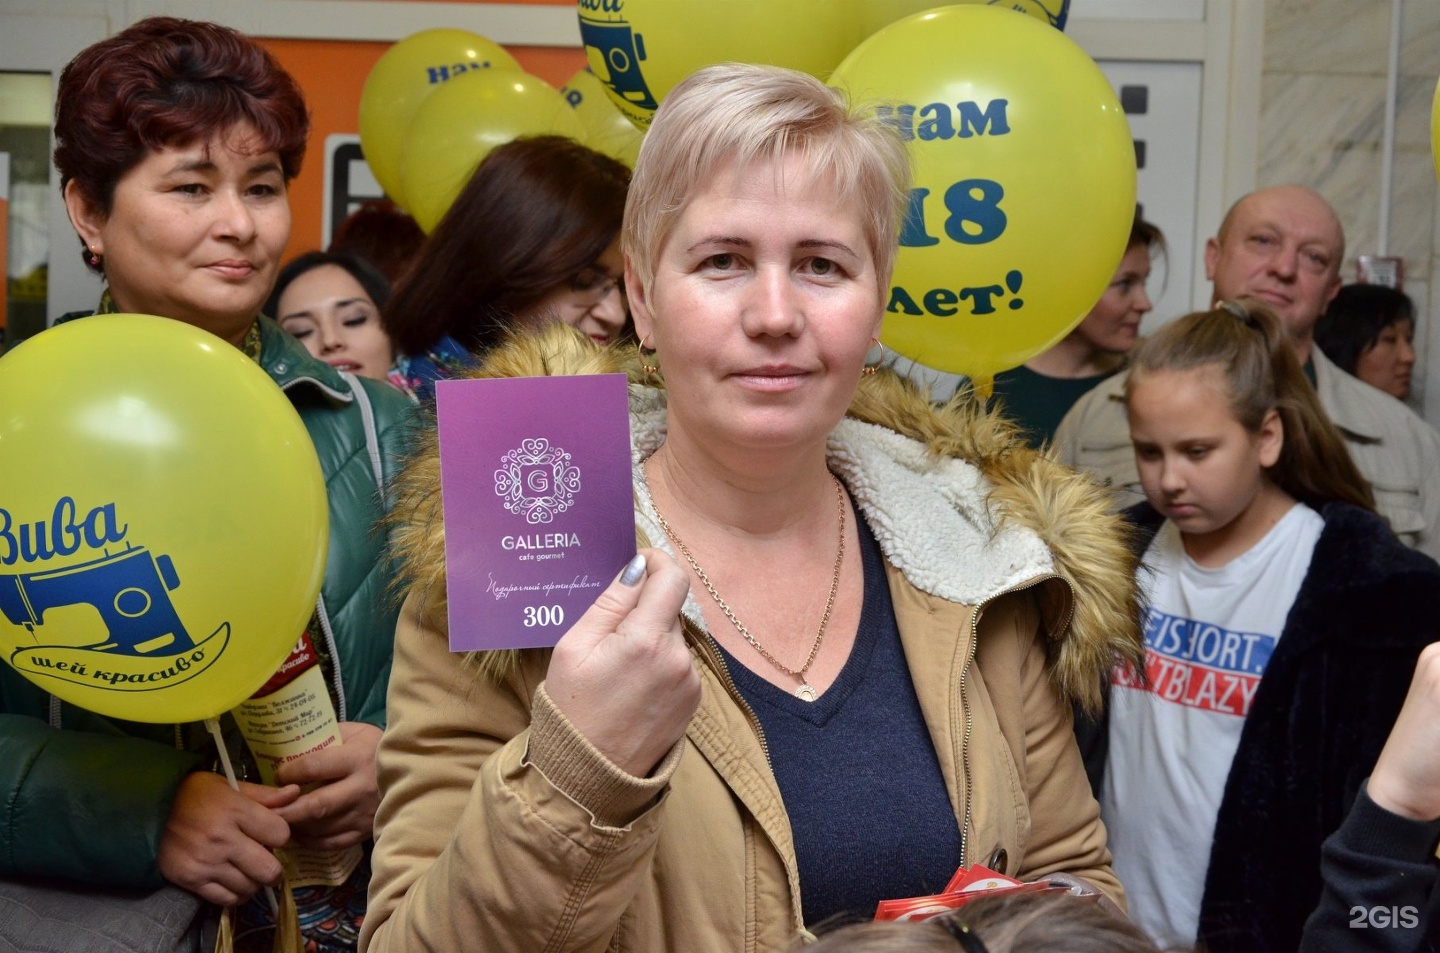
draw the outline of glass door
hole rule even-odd
[[[59,200],[50,193],[49,127],[52,110],[51,76],[46,73],[0,72],[0,152],[8,155],[8,182],[5,230],[5,307],[0,319],[6,347],[45,328],[46,322],[51,202]]]

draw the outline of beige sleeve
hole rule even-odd
[[[1139,479],[1123,396],[1125,375],[1121,373],[1104,381],[1080,398],[1061,421],[1052,444],[1051,455],[1064,464],[1088,474],[1109,491],[1113,509],[1118,511],[1143,501],[1145,497]]]
[[[389,724],[377,755],[382,801],[377,816],[369,906],[360,941],[361,953],[480,950],[498,953],[545,950],[605,951],[620,919],[649,870],[660,825],[663,796],[681,750],[679,744],[651,779],[632,778],[604,759],[551,704],[540,683],[548,653],[525,653],[501,685],[486,679],[449,650],[443,626],[421,616],[412,595],[400,616],[388,699]]]

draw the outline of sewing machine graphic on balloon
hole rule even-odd
[[[628,22],[587,17],[582,10],[579,17],[579,24],[588,63],[593,73],[626,101],[643,110],[652,111],[658,108],[658,103],[648,86],[640,65],[646,58],[643,36],[633,32]]]
[[[64,607],[88,605],[97,611],[106,631],[102,640],[89,644],[66,643],[65,648],[117,656],[163,658],[193,651],[197,646],[178,615],[169,594],[180,586],[180,579],[168,554],[156,556],[144,546],[132,546],[125,551],[71,566],[31,573],[0,574],[0,611],[11,624],[23,626],[33,634],[47,623],[47,613]],[[53,633],[52,645],[56,647],[74,633],[62,629]],[[221,629],[228,630],[228,623],[222,623]]]

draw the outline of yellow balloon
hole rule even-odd
[[[821,11],[814,0],[576,0],[580,31],[590,68],[603,83],[620,110],[638,126],[646,129],[658,104],[677,83],[698,68],[720,62],[735,61],[783,66],[826,78],[858,40],[853,0],[826,0]]]
[[[278,669],[311,616],[324,572],[328,521],[324,481],[314,448],[299,415],[270,377],[241,351],[207,332],[161,317],[128,314],[88,317],[43,332],[0,358],[0,655],[23,676],[62,699],[106,716],[144,722],[193,721],[220,715],[251,695]]]
[[[531,74],[511,72],[479,71],[452,80],[426,100],[411,123],[401,155],[400,173],[410,212],[427,233],[435,228],[485,155],[494,147],[526,135],[557,134],[583,142],[586,134],[580,120],[557,89]]]
[[[1432,103],[1431,131],[1432,147],[1432,158],[1435,165],[1438,177],[1440,177],[1440,82],[1437,82],[1437,87]]]
[[[421,31],[395,43],[383,54],[367,76],[361,95],[358,121],[362,152],[374,176],[390,198],[403,207],[407,206],[399,174],[400,155],[407,128],[426,98],[449,79],[477,70],[490,69],[521,72],[520,64],[503,48],[481,35],[458,29],[440,28]]]
[[[947,0],[859,0],[860,39],[866,37],[887,25],[909,15],[929,10],[947,4]],[[1062,30],[1068,17],[1070,0],[948,0],[948,4],[964,3],[989,5],[1024,13]]]
[[[612,102],[603,83],[586,67],[575,73],[560,91],[575,112],[585,129],[585,144],[592,148],[633,168],[637,158],[644,133],[631,122]]]
[[[1122,109],[1105,75],[1071,39],[1036,19],[989,6],[957,5],[917,14],[886,27],[857,47],[835,72],[834,82],[857,100],[872,102],[907,137],[914,178],[881,337],[886,346],[924,365],[979,379],[1018,365],[1062,338],[1100,297],[1124,253],[1135,208],[1136,170],[1133,142]]]

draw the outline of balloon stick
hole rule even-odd
[[[232,789],[239,792],[238,783],[217,718],[211,717],[204,720],[206,727],[216,744],[220,762],[225,776]],[[279,907],[278,901],[272,888],[268,885],[263,888],[273,914],[278,917]]]

